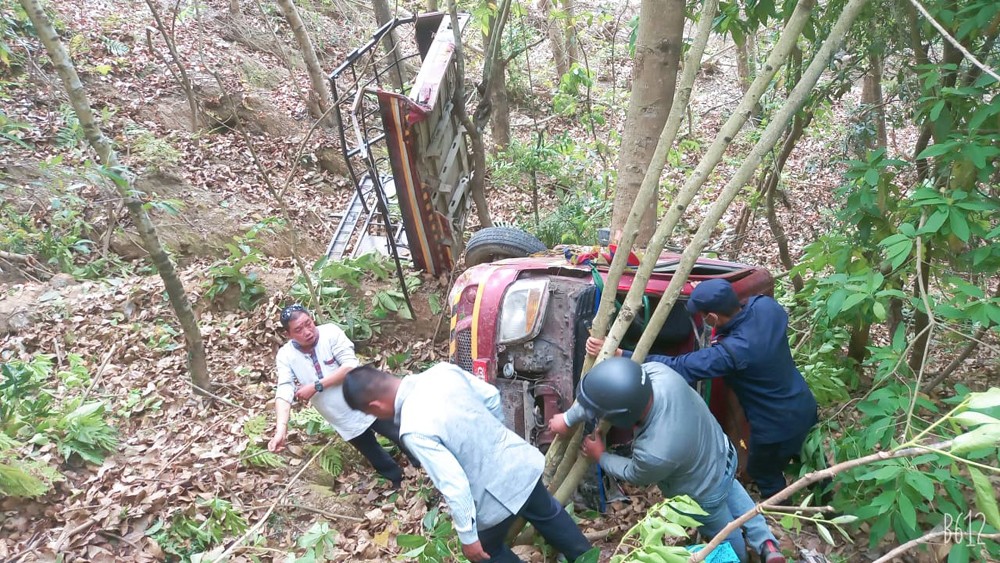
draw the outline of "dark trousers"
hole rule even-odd
[[[747,473],[757,484],[762,498],[770,497],[786,487],[786,482],[783,471],[792,459],[800,455],[802,446],[809,433],[809,429],[799,435],[784,441],[775,443],[759,444],[751,440],[747,465]]]
[[[377,419],[365,432],[349,441],[370,463],[377,472],[396,486],[402,481],[403,475],[402,470],[396,462],[378,442],[376,433],[387,438],[398,446],[410,460],[411,464],[419,468],[420,464],[400,442],[398,425],[392,420]]]
[[[524,505],[517,514],[506,519],[497,525],[485,530],[479,530],[478,534],[484,551],[491,555],[489,563],[523,563],[505,543],[506,536],[517,517],[522,517],[534,526],[541,536],[554,548],[571,562],[592,548],[590,544],[571,517],[546,489],[539,479]]]

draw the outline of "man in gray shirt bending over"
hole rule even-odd
[[[447,502],[465,557],[474,562],[517,562],[521,561],[503,542],[516,517],[522,516],[556,549],[572,561],[590,549],[589,542],[562,507],[547,491],[541,481],[544,463],[543,454],[503,425],[503,413],[498,390],[455,365],[440,363],[423,372],[400,379],[370,366],[357,367],[348,373],[343,390],[347,405],[381,419],[394,419],[399,426],[401,441],[419,461]]]
[[[575,403],[566,413],[554,415],[548,426],[556,434],[565,435],[575,425],[586,420],[602,418],[614,426],[634,429],[633,454],[628,458],[605,452],[603,441],[593,435],[584,440],[582,451],[610,475],[637,485],[657,484],[665,497],[688,494],[709,514],[693,517],[701,522],[700,534],[711,538],[733,520],[753,507],[754,503],[734,475],[737,467],[737,459],[735,450],[702,399],[677,372],[660,363],[637,364],[627,358],[609,358],[596,366],[581,380]],[[744,525],[748,542],[761,553],[761,560],[767,563],[782,563],[786,562],[763,516],[758,514]],[[739,529],[727,538],[742,562],[747,560],[746,544]]]

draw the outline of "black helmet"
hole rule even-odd
[[[652,395],[652,387],[649,378],[643,371],[640,365],[627,358],[614,357],[605,360],[589,371],[581,380],[576,400],[585,410],[589,418],[603,418],[615,427],[631,427],[639,421]]]

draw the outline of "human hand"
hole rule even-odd
[[[605,451],[605,446],[602,437],[596,432],[593,434],[589,435],[584,438],[581,444],[581,450],[583,454],[594,462],[598,462],[601,456]]]
[[[268,450],[273,453],[283,451],[286,442],[287,430],[285,429],[278,429],[268,444]]]
[[[303,385],[298,388],[295,393],[295,398],[300,401],[305,402],[309,401],[316,392],[316,388],[312,385]]]
[[[488,561],[491,556],[483,550],[480,540],[475,542],[475,543],[462,545],[462,551],[466,558],[473,562]]]
[[[558,413],[549,419],[548,424],[548,429],[553,433],[560,436],[564,436],[569,433],[570,429],[566,422],[564,413]]]
[[[603,347],[604,339],[600,339],[590,336],[587,340],[585,346],[586,351],[589,356],[596,357],[599,353],[602,347]]]

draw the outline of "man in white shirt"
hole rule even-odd
[[[399,488],[403,477],[402,469],[378,443],[376,433],[388,438],[409,455],[399,442],[399,426],[390,418],[382,420],[350,408],[345,401],[342,386],[346,374],[359,364],[355,355],[353,343],[340,328],[331,323],[316,326],[309,312],[300,305],[292,305],[281,310],[280,322],[292,339],[279,349],[276,358],[277,381],[275,407],[277,423],[275,433],[268,445],[269,451],[278,452],[284,448],[287,435],[287,425],[293,400],[308,402],[329,422],[342,438],[356,448],[368,460],[378,473],[391,482],[394,488]],[[418,467],[416,460],[411,457],[411,461]]]
[[[401,440],[420,461],[449,506],[454,527],[462,544],[463,553],[470,561],[504,563],[522,561],[503,543],[516,517],[524,517],[556,549],[572,561],[591,549],[590,544],[565,510],[548,492],[541,480],[544,463],[542,454],[503,424],[503,412],[498,390],[453,364],[440,363],[423,372],[400,379],[370,366],[352,369],[344,382],[344,397],[349,406],[381,418],[392,418],[399,424]]]

